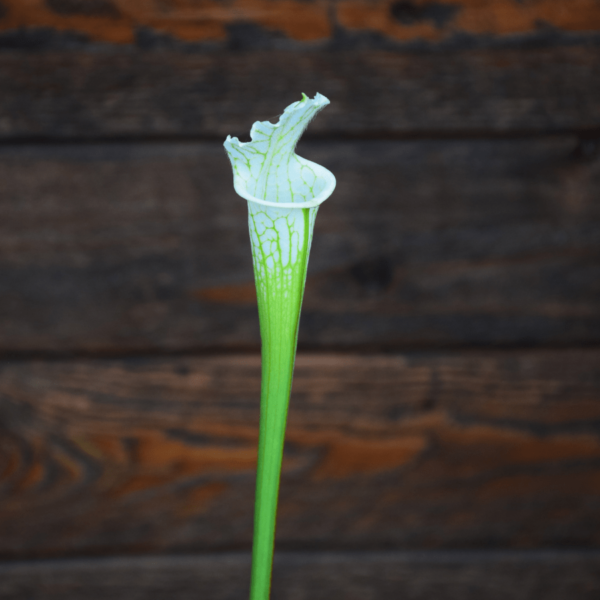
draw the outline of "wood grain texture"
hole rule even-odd
[[[561,351],[383,355],[300,355],[297,363],[287,436],[278,524],[278,549],[322,549],[599,547],[600,534],[600,351]],[[6,558],[154,552],[227,550],[250,547],[260,371],[258,355],[232,355],[218,357],[2,362],[0,374],[0,493],[0,555]]]
[[[350,31],[367,30],[377,32],[397,41],[420,40],[440,41],[458,35],[506,37],[518,35],[535,34],[541,27],[552,28],[556,31],[590,32],[600,30],[600,13],[594,0],[577,0],[570,6],[573,12],[564,10],[564,5],[558,0],[537,0],[527,3],[511,0],[460,0],[450,3],[418,1],[414,2],[387,0],[339,0],[336,4],[336,15],[339,25]]]
[[[311,95],[320,91],[332,100],[332,105],[310,128],[315,135],[410,135],[495,132],[556,132],[600,128],[600,76],[596,67],[600,59],[600,47],[592,45],[552,48],[465,50],[436,53],[401,53],[389,51],[332,51],[328,52],[260,51],[203,53],[167,52],[0,52],[0,135],[6,138],[73,138],[176,135],[184,138],[246,134],[253,120],[274,117],[304,92]]]
[[[563,344],[597,343],[600,339],[600,167],[598,156],[578,156],[578,140],[570,135],[538,139],[400,142],[396,141],[313,142],[302,145],[299,152],[333,170],[339,182],[335,194],[321,209],[317,221],[300,333],[300,346],[396,348],[408,345]],[[186,350],[197,348],[257,348],[259,341],[245,203],[233,193],[229,164],[220,143],[184,144],[98,144],[3,147],[0,152],[0,346],[2,352],[108,352]]]
[[[302,42],[328,41],[342,30],[348,35],[358,32],[384,35],[387,39],[403,42],[415,40],[437,42],[456,36],[500,37],[535,35],[542,28],[551,29],[555,32],[591,32],[600,30],[600,19],[596,2],[592,0],[570,0],[568,11],[560,0],[537,0],[525,4],[511,0],[456,0],[451,3],[425,2],[398,2],[394,0],[232,0],[225,4],[212,0],[61,0],[2,0],[3,11],[0,20],[0,32],[10,33],[21,30],[51,29],[60,32],[76,33],[87,40],[125,44],[134,42],[142,29],[174,40],[197,43],[225,41],[234,27],[258,28],[275,36]]]
[[[255,0],[233,0],[225,4],[212,0],[197,2],[186,0],[31,0],[25,3],[14,0],[3,0],[6,10],[6,17],[0,21],[0,30],[9,33],[23,28],[36,29],[50,29],[60,32],[76,33],[91,41],[125,44],[134,42],[141,29],[149,30],[159,35],[186,42],[217,42],[227,39],[228,29],[240,23],[273,31],[297,41],[308,42],[330,37],[331,31],[327,0],[279,0],[275,1]]]
[[[594,552],[490,552],[416,553],[381,552],[377,553],[279,553],[275,559],[273,597],[282,600],[359,600],[381,598],[402,598],[408,600],[547,600],[595,600],[600,592],[600,557]],[[123,558],[69,561],[48,561],[0,564],[0,596],[5,600],[81,600],[143,600],[184,600],[200,598],[215,600],[241,600],[247,597],[251,557],[241,553],[203,556]]]

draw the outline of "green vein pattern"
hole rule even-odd
[[[248,201],[250,235],[258,302],[262,345],[262,372],[260,418],[251,589],[250,600],[265,600],[269,599],[273,555],[277,504],[287,415],[297,343],[299,320],[313,229],[319,204],[329,196],[335,187],[335,177],[324,168],[295,154],[295,145],[312,118],[330,101],[317,93],[313,100],[306,97],[286,108],[278,123],[256,122],[251,129],[251,142],[243,143],[229,136],[224,144],[232,165],[236,192]]]

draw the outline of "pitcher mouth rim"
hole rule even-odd
[[[311,200],[304,202],[274,202],[261,199],[253,196],[240,186],[237,181],[234,181],[234,187],[237,194],[246,200],[252,202],[275,208],[298,209],[317,207],[330,197],[336,186],[336,178],[328,169],[311,161],[304,159],[305,162],[310,163],[312,168],[318,171],[321,176],[326,180],[326,186],[324,190]]]

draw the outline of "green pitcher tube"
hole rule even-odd
[[[251,141],[243,144],[236,138],[228,137],[224,145],[232,165],[235,191],[248,202],[250,235],[258,303],[262,346],[262,370],[259,437],[250,600],[268,600],[270,591],[278,495],[285,431],[297,343],[300,314],[314,224],[319,205],[331,195],[337,183],[333,174],[323,167],[296,155],[295,146],[310,121],[330,100],[317,93],[313,100],[306,97],[286,108],[278,123],[256,122],[251,129]]]

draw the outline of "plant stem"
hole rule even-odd
[[[317,93],[312,101],[306,96],[286,108],[276,125],[267,121],[254,123],[250,132],[251,142],[242,143],[236,138],[227,137],[224,146],[231,161],[236,192],[248,201],[250,235],[259,311],[262,346],[262,371],[260,423],[250,600],[268,600],[270,593],[278,496],[285,432],[297,342],[299,320],[313,229],[318,206],[330,196],[337,184],[334,175],[322,166],[297,156],[294,151],[297,142],[310,121],[330,100]]]
[[[304,228],[298,259],[290,269],[272,271],[266,276],[267,270],[256,268],[257,264],[265,261],[259,248],[254,249],[255,276],[257,284],[262,345],[262,370],[259,441],[255,509],[250,600],[268,600],[270,593],[278,497],[286,424],[296,351],[299,322],[311,236],[310,211],[315,209],[292,209],[303,212]]]

